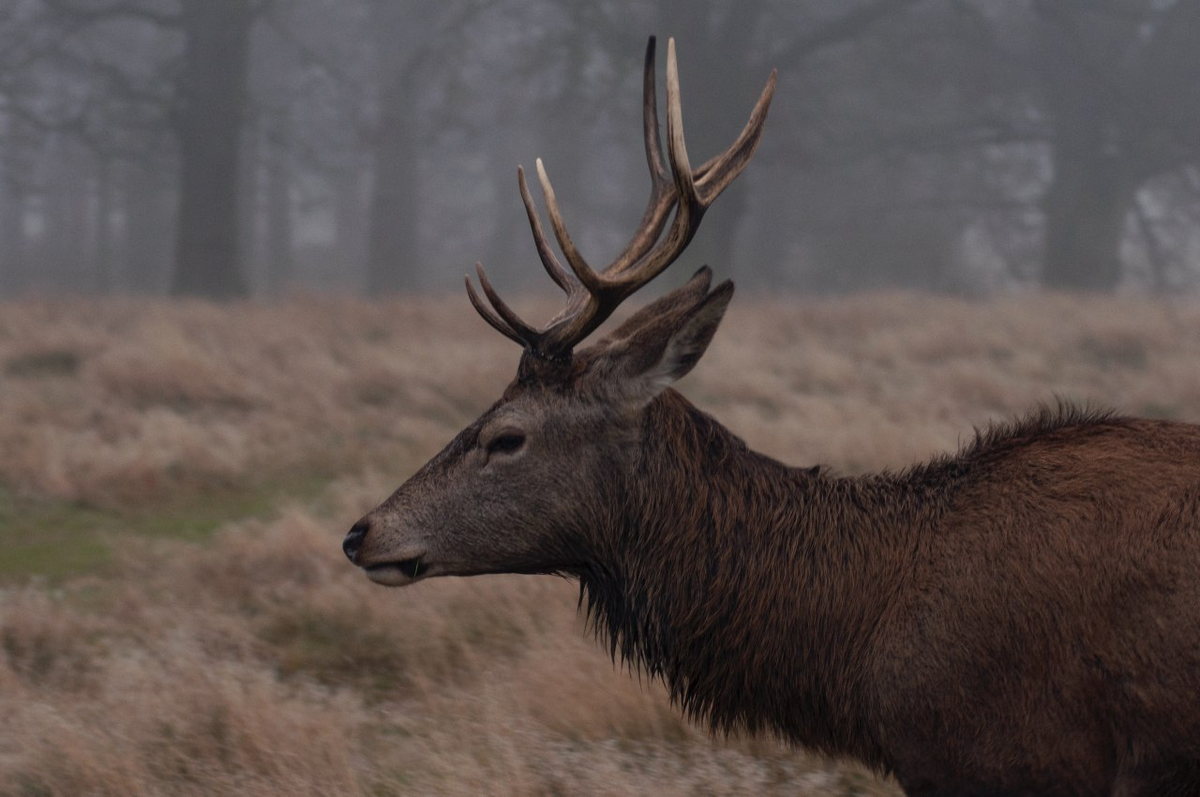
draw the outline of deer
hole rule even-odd
[[[726,151],[693,170],[686,150],[674,40],[666,46],[666,156],[659,136],[654,38],[644,60],[643,129],[652,189],[644,216],[625,249],[603,270],[592,269],[571,240],[541,160],[536,172],[565,267],[549,243],[521,168],[517,180],[540,261],[565,296],[563,308],[541,327],[524,322],[495,291],[480,264],[475,268],[486,304],[466,277],[468,299],[487,324],[522,347],[516,375],[494,404],[345,535],[343,553],[376,584],[398,587],[433,578],[503,573],[562,575],[579,582],[581,605],[613,657],[664,683],[682,714],[717,733],[768,734],[805,749],[861,761],[912,795],[1200,795],[1200,425],[1141,419],[1061,404],[978,430],[960,451],[900,470],[846,477],[820,467],[792,467],[756,452],[672,387],[694,368],[713,338],[734,293],[731,281],[714,286],[707,266],[591,344],[581,345],[627,299],[680,257],[714,199],[744,170],[759,144],[777,78],[773,71],[742,132]]]

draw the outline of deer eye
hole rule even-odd
[[[499,434],[487,444],[486,450],[489,455],[496,454],[513,453],[520,449],[525,443],[525,434],[514,431],[510,431]]]

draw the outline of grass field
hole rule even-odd
[[[152,301],[55,301],[0,305],[0,744],[0,795],[388,795],[436,793],[565,794],[895,794],[895,788],[857,767],[788,750],[769,739],[715,739],[679,720],[661,688],[613,664],[582,628],[573,584],[552,578],[493,577],[433,580],[398,592],[375,587],[345,562],[338,545],[345,530],[497,397],[514,370],[518,350],[475,318],[461,297],[381,303],[326,299],[231,307]],[[983,304],[912,294],[827,300],[738,298],[712,349],[681,389],[759,449],[794,464],[827,464],[845,473],[900,466],[960,445],[976,426],[1058,397],[1116,407],[1132,414],[1200,420],[1200,301],[1023,296]],[[523,304],[534,318],[551,309]]]

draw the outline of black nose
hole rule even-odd
[[[355,562],[358,553],[370,527],[370,523],[365,519],[357,522],[347,534],[343,542],[343,551],[351,562]]]

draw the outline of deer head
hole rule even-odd
[[[542,264],[567,297],[563,309],[541,328],[525,323],[494,291],[481,265],[475,266],[487,305],[466,278],[470,303],[492,327],[524,348],[517,374],[500,399],[383,503],[353,526],[342,545],[347,556],[377,583],[399,587],[429,576],[493,573],[576,573],[594,559],[604,542],[596,532],[617,525],[642,446],[648,407],[693,367],[710,342],[733,294],[733,284],[727,281],[710,290],[711,272],[705,266],[686,284],[635,313],[607,337],[577,352],[576,347],[608,318],[622,301],[666,269],[690,243],[705,211],[750,161],[760,139],[777,77],[773,71],[742,133],[725,152],[695,169],[690,166],[683,133],[674,40],[667,42],[667,159],[660,143],[655,86],[655,39],[650,38],[645,58],[643,112],[646,156],[651,177],[650,199],[640,225],[620,256],[598,273],[584,260],[566,230],[552,186],[539,159],[537,170],[552,228],[570,270],[564,268],[547,240],[522,169],[518,169],[519,188]]]

